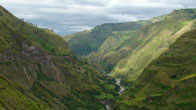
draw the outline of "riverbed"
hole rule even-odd
[[[114,79],[116,80],[116,85],[120,87],[118,94],[120,95],[125,89],[121,84],[121,79],[119,78]],[[112,106],[108,104],[106,105],[105,105],[107,110],[111,109],[109,108]]]
[[[121,84],[121,79],[119,78],[114,79],[116,80],[116,86],[117,84],[120,88],[119,93],[118,91],[119,96],[125,89]]]

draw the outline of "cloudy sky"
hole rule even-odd
[[[105,23],[118,22],[136,21],[137,20],[147,19],[161,15],[170,13],[173,9],[190,8],[196,8],[196,0],[0,0],[0,4],[10,11],[15,15],[20,18],[24,18],[26,22],[29,21],[36,24],[40,27],[44,27],[52,29],[62,35],[69,34],[84,30],[90,29],[97,25]]]

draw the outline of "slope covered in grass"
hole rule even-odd
[[[96,27],[90,31],[88,33],[87,31],[81,32],[65,37],[63,37],[69,39],[68,42],[70,46],[70,47],[73,51],[75,53],[79,56],[83,56],[101,65],[108,74],[118,62],[118,61],[125,57],[129,51],[136,47],[140,43],[138,42],[134,42],[134,39],[131,43],[130,41],[131,46],[122,48],[122,43],[126,41],[129,38],[135,35],[135,33],[139,30],[144,26],[157,22],[165,18],[165,16],[162,16],[146,21],[131,22],[123,23],[114,23],[104,24]]]
[[[115,31],[112,32],[112,35],[107,38],[97,51],[94,52],[87,56],[90,59],[102,65],[102,66],[107,73],[110,73],[119,61],[129,56],[131,52],[139,46],[145,39],[137,35],[141,32],[147,30],[143,30],[143,27],[150,25],[151,25],[164,19],[165,19],[166,16],[160,16],[149,20],[135,22],[141,24],[142,24],[142,26],[136,30]],[[130,25],[130,27],[134,27],[134,25]]]
[[[100,47],[108,37],[113,36],[113,32],[120,31],[127,31],[129,30],[134,31],[140,29],[144,24],[141,22],[129,22],[127,23],[112,23],[100,25],[95,27],[95,28],[88,32],[83,32],[74,34],[72,38],[68,40],[70,47],[76,55],[81,56],[86,56],[91,53],[98,50]]]
[[[88,33],[92,32],[90,31],[92,30],[87,30],[80,32],[69,35],[66,35],[62,36],[63,39],[67,41],[71,40],[74,36],[75,37]]]
[[[190,9],[186,9],[182,10],[177,10],[168,15],[165,19],[161,21],[145,27],[136,34],[137,38],[133,39],[129,39],[124,43],[122,47],[126,47],[130,46],[131,47],[132,42],[130,41],[136,42],[140,42],[140,43],[133,51],[129,51],[132,53],[126,53],[129,54],[129,55],[119,61],[111,73],[111,74],[116,75],[123,75],[127,74],[130,80],[134,81],[140,74],[147,65],[154,59],[155,59],[166,50],[167,50],[170,45],[179,37],[186,32],[191,30],[196,27],[195,26],[195,22],[196,10]]]
[[[128,110],[126,109],[133,110],[192,110],[196,109],[196,88],[194,84],[196,83],[196,29],[186,33],[179,37],[175,43],[170,46],[168,50],[151,63],[149,65],[143,72],[139,77],[134,85],[123,93],[116,101],[116,102],[113,106],[112,110]]]
[[[19,19],[14,16],[2,7],[0,5],[0,98],[0,109],[5,110],[80,110],[92,110],[105,109],[104,105],[99,102],[108,98],[100,99],[96,97],[100,95],[106,93],[113,97],[117,95],[116,88],[111,88],[106,85],[114,85],[115,81],[112,79],[100,74],[93,66],[86,61],[77,59],[72,53],[67,44],[61,37],[54,32],[50,30],[46,29],[41,29],[36,26]],[[110,98],[108,101],[114,100]]]
[[[71,54],[71,52],[66,42],[62,41],[62,40],[56,33],[46,29],[42,29],[38,28],[32,24],[28,24],[19,19],[15,17],[5,9],[1,8],[0,12],[0,16],[1,34],[1,45],[0,52],[4,51],[5,49],[9,49],[9,48],[13,49],[13,51],[17,52],[20,47],[16,47],[12,46],[17,44],[15,43],[21,43],[23,40],[28,39],[35,45],[40,47],[44,49],[50,53],[53,54],[63,55],[67,55]],[[13,44],[11,44],[7,43],[12,41],[11,37],[14,36],[17,41],[18,42],[13,42]],[[19,35],[20,37],[20,38],[18,37]]]
[[[129,23],[113,24],[106,24],[98,26],[89,33],[81,34],[75,36],[71,38],[68,42],[71,48],[74,52],[78,53],[79,56],[83,56],[101,65],[106,72],[112,74],[112,76],[117,77],[121,76],[132,82],[135,81],[140,74],[143,70],[151,61],[155,59],[161,54],[168,49],[169,46],[179,37],[186,32],[191,30],[195,28],[196,9],[182,9],[180,10],[176,10],[169,14],[148,20]],[[87,52],[87,54],[82,54],[82,52]],[[79,50],[76,52],[75,49]],[[98,47],[97,42],[99,45]]]

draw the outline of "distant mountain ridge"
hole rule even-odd
[[[184,33],[189,31],[195,28],[195,23],[196,13],[195,9],[182,9],[180,10],[176,10],[171,13],[167,15],[162,16],[149,20],[144,21],[140,21],[133,23],[133,22],[129,25],[124,25],[127,23],[123,23],[119,26],[119,24],[110,24],[112,27],[120,27],[127,26],[132,28],[125,28],[122,30],[113,30],[105,27],[109,24],[105,24],[97,27],[93,30],[99,29],[99,33],[93,34],[92,32],[81,35],[77,35],[69,40],[68,41],[70,47],[74,52],[80,56],[86,57],[90,59],[95,62],[97,62],[102,65],[106,72],[111,74],[114,76],[128,76],[128,81],[134,81],[140,75],[143,70],[152,60],[157,58],[160,54],[167,50],[168,47],[179,37]],[[98,49],[90,50],[91,46],[89,44],[93,43],[101,39],[99,46],[94,46]],[[88,51],[86,55],[79,52]],[[79,51],[74,51],[75,48],[79,49]],[[105,31],[109,32],[107,34],[103,33]],[[94,39],[95,41],[90,40],[88,39]],[[101,38],[105,35],[104,39]],[[103,36],[98,34],[104,34]],[[86,49],[86,47],[90,47]]]
[[[196,9],[186,9],[176,10],[169,14],[154,18],[150,20],[122,23],[112,23],[100,25],[91,30],[69,35],[62,38],[57,34],[51,30],[38,28],[37,26],[17,18],[0,5],[0,110],[107,110],[105,105],[111,104],[111,110],[196,110],[196,88],[194,84],[196,83],[196,30]],[[118,92],[119,88],[115,83],[115,77],[121,78],[121,85],[125,86],[126,90],[119,96]],[[105,72],[110,74],[112,78],[105,74]],[[70,45],[67,44],[66,39]]]
[[[111,73],[111,74],[115,75],[122,74],[128,74],[130,79],[128,80],[136,80],[136,79],[147,65],[154,59],[155,59],[161,54],[168,49],[169,46],[179,37],[185,33],[195,28],[195,23],[196,19],[195,14],[196,16],[196,10],[191,9],[187,9],[189,10],[177,10],[168,15],[165,19],[152,25],[144,27],[143,31],[138,31],[139,35],[135,35],[144,38],[141,44],[133,51],[132,51],[131,55],[126,58],[125,58],[118,62],[118,63],[115,67]],[[193,10],[193,14],[188,11]],[[133,74],[129,74],[131,69]]]
[[[68,40],[69,44],[69,45],[72,49],[75,54],[81,56],[87,55],[94,51],[96,51],[107,38],[109,36],[111,36],[113,31],[121,31],[132,30],[136,30],[142,27],[143,23],[141,22],[136,23],[134,22],[129,22],[127,23],[116,23],[118,24],[113,23],[109,24],[105,24],[97,26],[89,32],[86,33],[86,32],[77,33],[77,35],[73,35],[75,36]],[[65,40],[67,36],[64,36]]]

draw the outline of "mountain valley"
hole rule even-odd
[[[0,5],[0,110],[196,110],[196,89],[195,85],[196,81],[196,9],[185,9],[175,10],[169,14],[157,17],[147,20],[142,20],[134,22],[110,23],[99,25],[92,29],[69,35],[61,36],[52,30],[44,28],[40,28],[36,25],[25,21],[16,17]]]

